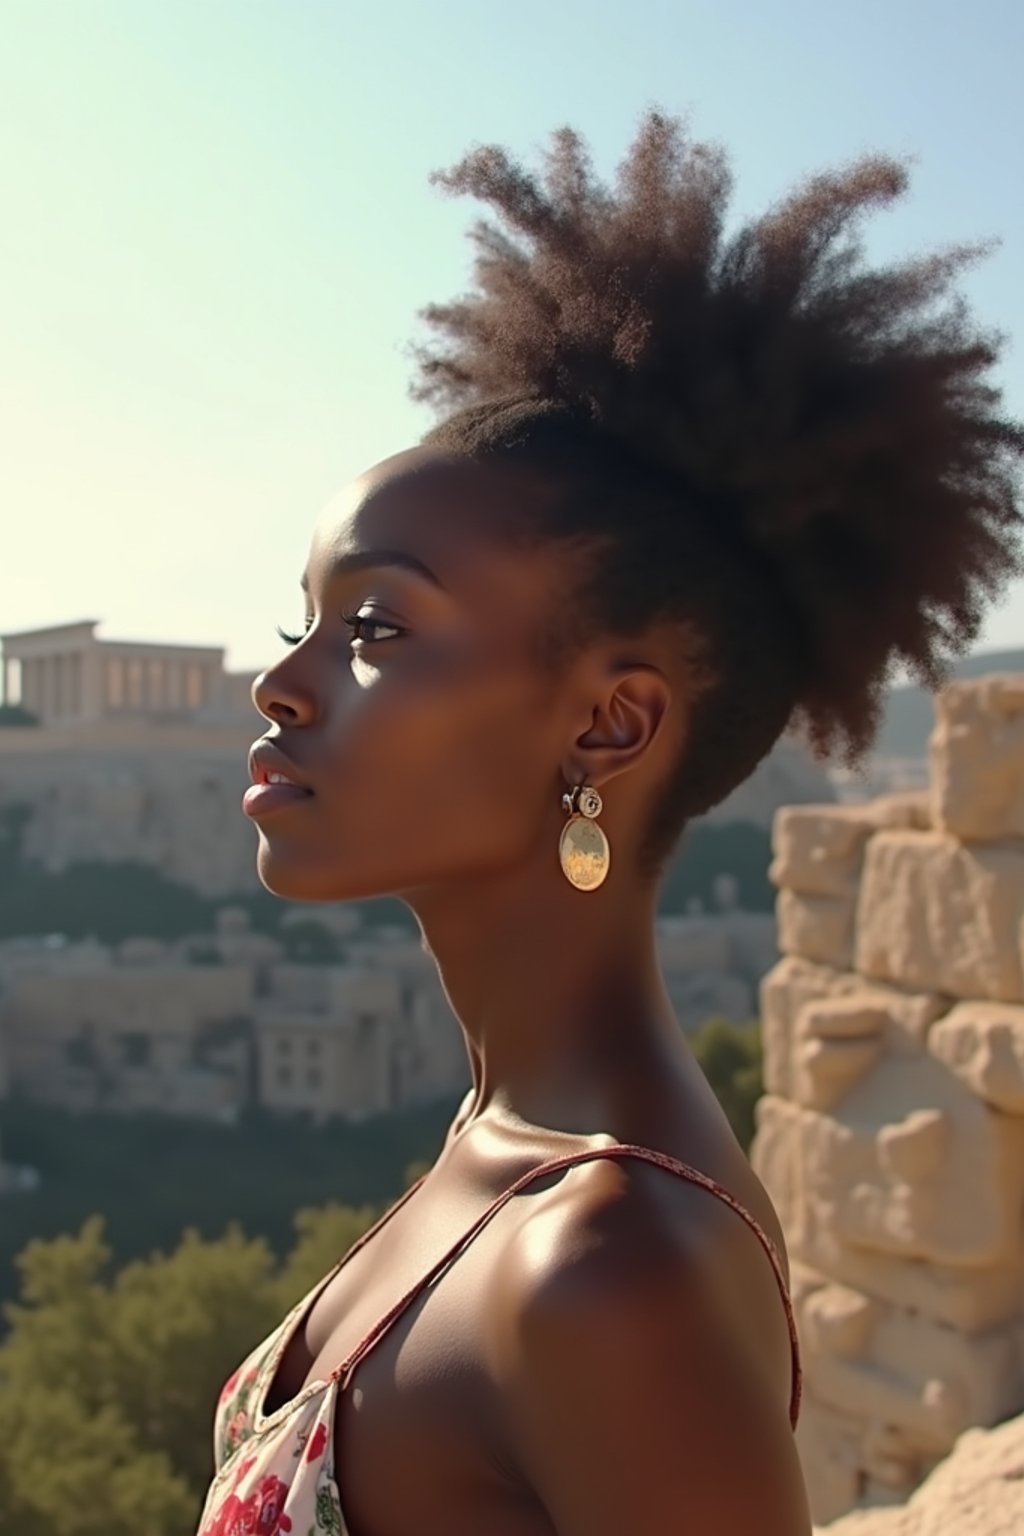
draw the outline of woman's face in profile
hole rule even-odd
[[[561,823],[562,764],[586,721],[575,717],[567,672],[557,677],[538,660],[537,634],[572,597],[567,558],[539,540],[530,548],[501,537],[502,526],[522,519],[523,497],[543,494],[526,474],[416,448],[384,461],[360,477],[329,503],[316,524],[305,571],[305,625],[292,626],[301,639],[253,682],[253,702],[274,727],[268,733],[312,793],[254,813],[259,832],[258,873],[265,887],[288,900],[342,901],[430,888],[454,877],[487,879],[532,858],[554,862]]]

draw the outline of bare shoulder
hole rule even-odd
[[[596,1536],[628,1529],[640,1536],[682,1528],[711,1529],[730,1536],[804,1536],[811,1528],[788,1412],[789,1334],[776,1278],[757,1238],[738,1215],[700,1186],[637,1159],[603,1159],[572,1168],[511,1233],[490,1310],[491,1360],[506,1418],[510,1457],[548,1510],[559,1536]]]
[[[537,1203],[529,1218],[511,1231],[504,1270],[508,1284],[516,1287],[521,1304],[539,1305],[570,1287],[574,1293],[592,1284],[600,1291],[609,1284],[631,1281],[647,1287],[668,1276],[674,1290],[684,1274],[690,1285],[707,1284],[719,1304],[737,1303],[744,1313],[757,1291],[768,1297],[773,1316],[780,1310],[779,1279],[788,1287],[790,1276],[784,1240],[773,1206],[750,1167],[732,1172],[728,1186],[676,1158],[680,1172],[637,1156],[600,1158],[573,1166]]]

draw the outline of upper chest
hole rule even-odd
[[[488,1366],[486,1309],[510,1229],[523,1214],[506,1206],[420,1291],[357,1366],[344,1390],[338,1392],[334,1431],[335,1468],[351,1536],[399,1536],[436,1527],[451,1536],[487,1529],[498,1536],[546,1536],[548,1528],[535,1501],[503,1464],[500,1400]],[[288,1329],[267,1369],[262,1414],[267,1417],[315,1381],[325,1381],[472,1225],[473,1212],[424,1200],[414,1218],[417,1194],[334,1275]]]
[[[405,1340],[404,1362],[440,1347],[439,1327],[455,1313],[462,1320],[457,1353],[468,1363],[472,1355],[472,1324],[481,1291],[486,1288],[494,1257],[495,1234],[484,1228],[462,1252],[454,1255],[431,1285],[422,1284],[473,1221],[465,1210],[437,1200],[421,1190],[356,1252],[299,1308],[299,1315],[285,1328],[263,1409],[266,1415],[294,1397],[310,1382],[327,1378],[413,1289],[423,1286],[388,1331],[392,1346]],[[382,1350],[389,1339],[383,1338],[373,1346],[372,1354]]]

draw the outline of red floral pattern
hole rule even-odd
[[[290,1410],[263,1420],[261,1410],[292,1320],[305,1303],[301,1303],[224,1382],[217,1404],[214,1434],[216,1472],[200,1520],[197,1536],[347,1536],[334,1479],[331,1438],[337,1382],[325,1383],[320,1391],[298,1399]]]
[[[305,1455],[306,1462],[312,1462],[322,1455],[327,1441],[327,1426],[321,1421],[317,1425],[308,1443]]]
[[[284,1511],[284,1503],[288,1491],[285,1483],[274,1475],[269,1475],[262,1480],[258,1487],[243,1500],[234,1492],[229,1495],[212,1522],[204,1529],[204,1536],[284,1536],[292,1530],[292,1520]]]

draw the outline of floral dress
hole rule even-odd
[[[289,1401],[267,1416],[262,1410],[288,1342],[317,1297],[343,1266],[418,1189],[424,1178],[418,1179],[234,1371],[220,1392],[214,1420],[214,1474],[201,1515],[197,1536],[349,1536],[334,1464],[334,1428],[338,1398],[347,1387],[358,1363],[398,1320],[412,1302],[512,1196],[540,1176],[598,1157],[638,1157],[698,1184],[730,1205],[754,1229],[771,1261],[786,1313],[792,1351],[791,1425],[795,1429],[799,1412],[802,1376],[794,1314],[778,1252],[756,1219],[726,1190],[709,1177],[663,1153],[639,1146],[619,1144],[563,1156],[533,1168],[504,1191],[421,1279],[384,1315],[354,1350],[326,1379],[310,1381]]]

